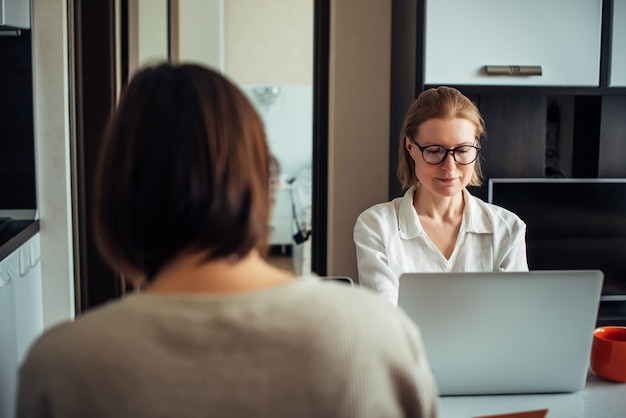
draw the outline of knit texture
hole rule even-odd
[[[373,292],[340,284],[307,279],[260,291],[228,294],[176,295],[137,294],[95,309],[75,321],[57,327],[44,334],[34,345],[21,368],[18,401],[18,417],[305,417],[436,417],[437,393],[417,329],[404,313]]]

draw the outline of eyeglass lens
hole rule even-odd
[[[444,146],[433,145],[423,148],[422,155],[425,161],[430,164],[438,164],[444,161],[450,151],[451,152],[455,161],[460,164],[470,164],[477,158],[478,154],[477,148],[468,145],[464,146],[460,146],[451,150],[447,150]]]

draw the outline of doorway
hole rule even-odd
[[[90,186],[102,132],[121,88],[138,67],[163,61],[195,61],[220,69],[246,92],[266,122],[270,145],[284,168],[279,185],[285,186],[276,196],[288,202],[278,204],[272,219],[281,218],[283,229],[278,229],[273,240],[273,251],[286,268],[285,259],[296,271],[299,264],[305,274],[309,268],[295,260],[300,249],[310,259],[310,270],[320,275],[326,275],[326,252],[328,93],[329,0],[110,0],[96,4],[83,0],[74,0],[71,5],[74,12],[73,33],[76,39],[73,53],[76,118],[76,230],[77,314],[121,295],[127,290],[120,277],[105,264],[95,249],[90,217]],[[307,168],[311,176],[308,196],[312,234],[306,249],[292,240],[298,229],[293,218],[292,196],[283,190],[292,190],[295,182]],[[297,29],[301,35],[289,35],[276,29],[280,22],[286,22],[287,30]],[[279,116],[280,109],[292,112],[298,107],[305,109],[303,115]],[[227,24],[231,13],[243,13],[235,23]],[[284,42],[290,39],[302,42],[288,47]],[[236,54],[230,57],[228,50],[238,43]],[[270,39],[283,42],[278,46],[271,46]],[[228,32],[239,27],[243,35]],[[207,32],[198,36],[197,28],[202,28]],[[180,14],[188,16],[182,25]],[[267,40],[267,45],[259,45],[261,39]],[[281,69],[273,75],[271,68]]]
[[[270,262],[299,274],[310,274],[312,270],[313,178],[314,26],[315,0],[207,0],[161,0],[161,11],[156,10],[154,0],[137,0],[136,20],[129,19],[129,27],[136,27],[136,37],[129,37],[129,44],[136,45],[136,60],[129,53],[129,65],[141,66],[164,60],[181,63],[194,62],[218,69],[240,87],[256,108],[264,123],[269,146],[280,167],[280,174],[274,190],[274,205],[270,222],[272,231],[270,238]],[[164,28],[167,36],[155,35],[159,28]]]

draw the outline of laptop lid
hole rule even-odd
[[[423,273],[405,274],[400,277],[399,305],[419,327],[429,362],[432,368],[441,395],[460,395],[574,392],[585,386],[593,333],[596,321],[604,274],[598,270],[574,271],[547,271],[468,273]]]

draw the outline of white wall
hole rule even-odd
[[[313,0],[173,0],[174,33],[173,38],[174,61],[197,62],[222,70],[237,83],[243,85],[259,85],[270,84],[299,85],[312,83],[313,65]]]
[[[312,84],[313,76],[313,0],[224,0],[225,8],[225,72],[239,84]]]
[[[263,120],[268,141],[272,153],[278,161],[283,181],[297,176],[306,167],[311,165],[313,145],[312,137],[313,127],[313,89],[312,84],[306,85],[273,85],[280,90],[272,104],[264,104],[256,94],[261,91],[261,98],[268,85],[239,85],[257,109]]]
[[[140,66],[168,60],[168,39],[167,35],[168,27],[168,23],[167,0],[138,0],[137,4],[138,34],[138,48],[137,53]]]
[[[32,9],[33,68],[34,74],[34,109],[37,192],[40,226],[44,327],[49,327],[61,321],[73,318],[75,310],[74,295],[73,234],[72,224],[70,134],[68,42],[67,23],[67,0],[33,0]]]
[[[223,71],[224,66],[223,39],[224,2],[228,0],[173,0],[173,16],[174,24],[172,41],[174,53],[172,58],[175,62],[180,61],[201,63]]]
[[[256,107],[264,121],[270,147],[278,160],[285,178],[294,177],[310,164],[312,159],[313,65],[313,0],[181,0],[174,2],[175,29],[174,44],[176,60],[180,62],[196,62],[220,69],[243,89]],[[275,100],[269,105],[264,104],[255,93],[271,87],[279,89]]]

